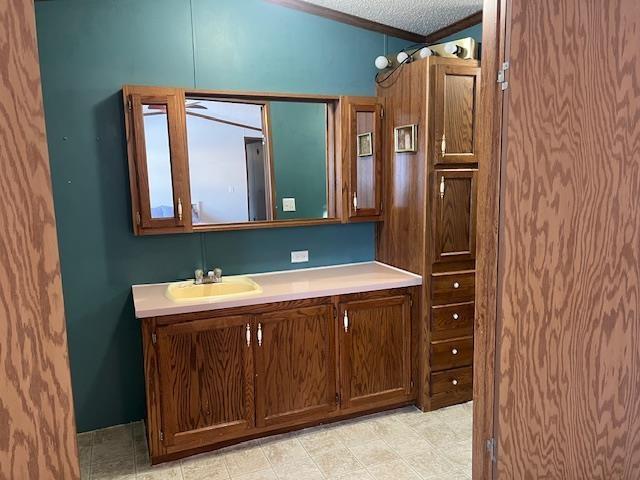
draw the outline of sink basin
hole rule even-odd
[[[224,300],[236,297],[261,293],[262,289],[258,284],[248,277],[240,276],[232,276],[228,277],[223,277],[222,282],[197,285],[191,280],[172,283],[168,285],[166,293],[167,297],[172,300],[177,302],[184,301],[205,300],[209,301],[214,300]]]

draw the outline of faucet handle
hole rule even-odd
[[[199,285],[203,283],[204,273],[202,269],[196,269],[195,272],[195,278],[194,283]]]

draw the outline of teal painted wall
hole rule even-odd
[[[474,38],[478,42],[482,42],[482,23],[479,23],[447,37],[437,42],[442,43],[458,39],[470,37]]]
[[[326,143],[326,135],[327,113],[325,104],[309,103],[270,102],[271,137],[275,180],[277,219],[322,218],[327,210]],[[295,198],[296,212],[284,212],[282,208],[282,198]]]
[[[131,231],[129,190],[120,88],[123,84],[132,83],[223,89],[241,89],[311,93],[373,95],[374,58],[389,48],[401,49],[402,41],[257,0],[51,0],[36,3],[37,23],[49,148],[61,257],[62,274],[77,425],[80,432],[139,419],[145,414],[140,331],[134,316],[130,290],[131,284],[168,281],[191,276],[195,267],[219,265],[229,274],[291,268],[290,250],[308,249],[312,266],[371,260],[374,255],[374,228],[372,224],[344,225],[134,238]]]

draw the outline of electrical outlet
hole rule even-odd
[[[309,255],[308,250],[303,250],[305,251],[292,251],[291,254],[291,263],[297,263],[308,262],[309,260]]]
[[[283,207],[283,211],[286,212],[292,212],[296,211],[295,200],[295,198],[283,198],[282,201]]]

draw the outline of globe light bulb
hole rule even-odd
[[[459,50],[459,46],[457,45],[453,42],[449,42],[445,44],[444,48],[445,52],[452,55],[456,55],[457,54]]]
[[[424,48],[420,49],[419,54],[420,58],[424,58],[422,59],[429,57],[433,55],[433,51],[430,48],[426,47],[422,47]]]
[[[375,60],[375,66],[380,70],[384,70],[384,69],[389,67],[390,63],[389,59],[385,56],[378,56]]]
[[[402,51],[398,53],[396,58],[398,62],[398,63],[403,64],[401,63],[405,62],[409,61],[409,56],[406,52]]]

